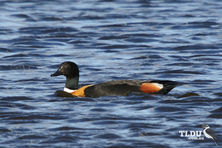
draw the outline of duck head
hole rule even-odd
[[[66,77],[66,81],[65,88],[67,88],[73,90],[78,89],[79,75],[79,69],[77,65],[73,62],[68,61],[66,62],[61,63],[58,69],[55,73],[51,74],[51,78],[52,77],[63,75]]]

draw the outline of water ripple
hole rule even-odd
[[[198,146],[204,148],[212,147],[214,143],[210,140],[192,141],[180,136],[177,131],[184,130],[202,130],[202,123],[208,124],[219,136],[221,129],[221,107],[222,103],[221,82],[221,62],[222,48],[220,31],[221,25],[221,1],[213,0],[204,0],[200,2],[183,0],[177,1],[173,0],[161,1],[135,0],[128,1],[124,0],[83,0],[79,1],[63,0],[48,1],[30,0],[11,1],[3,0],[0,6],[1,19],[0,30],[0,56],[1,60],[0,69],[0,90],[0,115],[1,119],[0,126],[0,141],[2,147],[52,147],[148,147],[163,147],[170,148]],[[93,84],[114,79],[139,79],[143,80],[158,79],[179,81],[185,84],[174,89],[167,95],[139,95],[133,94],[129,96],[119,97],[83,98],[75,98],[64,96],[63,90],[65,77],[51,78],[50,74],[56,70],[60,63],[65,61],[72,61],[78,63],[80,70],[80,86],[87,84]]]

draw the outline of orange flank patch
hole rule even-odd
[[[140,87],[140,90],[144,93],[155,93],[159,91],[163,88],[163,85],[158,83],[142,83]]]
[[[93,85],[88,85],[84,86],[80,88],[77,90],[76,90],[73,92],[71,94],[77,97],[85,97],[85,93],[84,92],[87,87],[91,86]]]

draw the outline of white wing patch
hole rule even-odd
[[[151,83],[154,85],[160,88],[161,90],[164,86],[164,85],[159,83]]]

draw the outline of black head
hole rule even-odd
[[[79,77],[79,69],[77,65],[78,64],[76,64],[73,62],[66,61],[68,62],[64,62],[61,64],[60,65],[57,71],[53,74],[51,74],[52,77],[55,76],[63,75],[67,77],[68,78]]]

